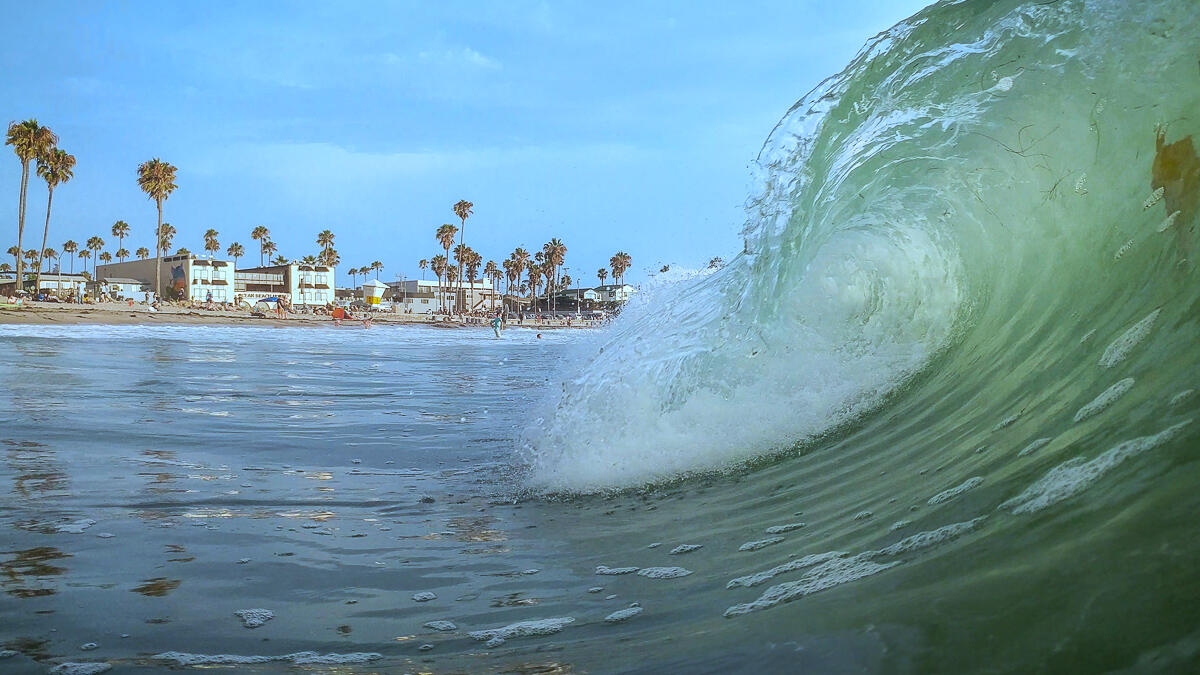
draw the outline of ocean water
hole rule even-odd
[[[723,269],[647,292],[604,332],[512,331],[495,341],[488,330],[0,327],[0,349],[17,359],[0,372],[0,481],[10,493],[0,507],[0,643],[14,652],[0,667],[36,673],[62,661],[108,661],[115,671],[229,663],[243,670],[335,669],[341,672],[1190,672],[1200,667],[1200,490],[1200,274],[1197,270],[1200,170],[1194,139],[1200,131],[1200,12],[1193,0],[939,3],[874,38],[847,68],[802,98],[770,134],[756,163],[758,190],[748,201],[744,252]]]

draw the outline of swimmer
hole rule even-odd
[[[496,338],[501,338],[500,329],[502,321],[500,314],[496,314],[491,321],[491,325],[493,329]]]
[[[537,339],[542,339],[542,335],[541,333],[537,333]]]

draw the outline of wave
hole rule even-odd
[[[627,310],[598,344],[588,348],[520,444],[532,488],[555,492],[587,492],[632,487],[791,455],[841,430],[866,428],[896,446],[929,443],[931,452],[973,453],[993,430],[1008,428],[1016,451],[1033,441],[1070,433],[1073,444],[1103,449],[1115,434],[1154,434],[1181,421],[1181,409],[1161,401],[1194,385],[1200,360],[1195,343],[1196,247],[1200,170],[1192,139],[1200,129],[1199,25],[1194,2],[942,2],[870,40],[846,69],[803,96],[774,128],[754,164],[758,192],[748,202],[744,252],[718,273],[673,284]],[[1089,431],[1073,431],[1072,413],[1129,376],[1137,382],[1079,424]],[[1133,341],[1125,334],[1155,315]]]

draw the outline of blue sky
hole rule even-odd
[[[179,189],[165,205],[165,218],[179,230],[174,245],[200,250],[205,229],[217,228],[223,248],[235,240],[256,252],[248,232],[263,224],[288,258],[316,253],[315,233],[329,227],[336,235],[342,270],[381,259],[384,279],[418,275],[416,261],[440,252],[432,234],[440,223],[457,223],[450,206],[461,198],[475,202],[475,216],[467,222],[466,241],[487,259],[502,260],[518,244],[532,251],[553,236],[565,240],[569,273],[595,284],[595,272],[618,249],[632,254],[631,282],[664,263],[691,266],[739,251],[744,199],[751,190],[748,167],[774,124],[799,97],[847,63],[867,39],[920,9],[922,2],[847,0],[840,2],[557,2],[321,3],[315,2],[113,3],[10,3],[0,33],[0,120],[38,119],[60,135],[60,146],[78,158],[74,181],[56,189],[50,246],[99,234],[109,241],[112,222],[125,219],[134,230],[125,247],[151,246],[156,211],[134,183],[137,164],[156,156],[177,165]],[[0,251],[15,244],[20,165],[6,146],[0,174]],[[40,235],[45,215],[45,183],[31,181],[27,234]]]

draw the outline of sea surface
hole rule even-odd
[[[0,326],[0,487],[0,646],[0,669],[36,673],[70,661],[107,662],[115,672],[222,666],[242,671],[609,673],[867,673],[1196,672],[1200,666],[1200,156],[1200,18],[1195,0],[966,1],[935,4],[871,40],[846,68],[800,99],[769,135],[755,163],[741,253],[720,270],[657,276],[610,327],[597,331],[509,331],[496,340],[488,329]]]

